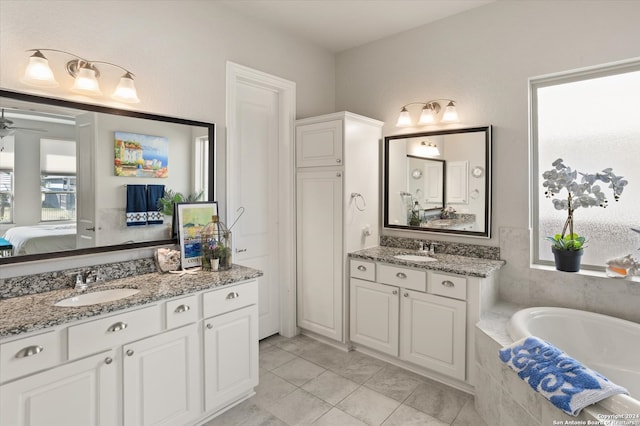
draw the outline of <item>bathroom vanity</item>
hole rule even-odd
[[[139,290],[136,294],[114,301],[79,307],[54,307],[55,302],[80,294],[72,289],[57,290],[0,300],[0,424],[7,425],[98,425],[195,424],[214,416],[217,412],[250,396],[258,382],[258,278],[262,273],[254,269],[234,265],[230,271],[181,275],[153,273],[96,284],[87,291],[127,288]]]
[[[464,389],[468,389],[475,384],[475,363],[473,354],[475,325],[479,320],[481,311],[490,305],[492,296],[496,290],[496,272],[504,265],[503,261],[447,254],[434,254],[429,256],[426,252],[392,247],[377,247],[350,253],[350,339],[357,349],[369,349],[393,362],[413,370]]]

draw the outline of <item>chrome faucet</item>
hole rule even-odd
[[[100,281],[101,279],[99,270],[91,270],[85,275],[81,272],[76,275],[75,290],[82,291],[86,290],[89,286]]]

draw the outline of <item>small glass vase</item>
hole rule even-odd
[[[217,271],[230,269],[232,264],[232,239],[231,233],[222,222],[218,220],[217,216],[213,216],[211,222],[204,227],[200,234],[201,240],[202,268],[206,271]]]

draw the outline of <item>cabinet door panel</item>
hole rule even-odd
[[[401,347],[400,358],[461,380],[465,379],[466,302],[407,290],[403,290],[402,304],[401,337]]]
[[[139,426],[148,425],[164,425],[185,424],[197,417],[201,411],[201,399],[200,358],[198,354],[200,348],[196,323],[123,346],[124,372],[124,413],[125,425]]]
[[[205,320],[204,337],[204,368],[205,390],[205,410],[209,411],[217,409],[245,394],[249,393],[258,383],[258,307],[254,305],[223,315]]]
[[[341,172],[335,171],[299,172],[297,178],[297,312],[298,326],[336,340],[342,340],[343,289],[342,224],[342,181]]]
[[[297,167],[338,166],[342,164],[342,120],[333,120],[327,122],[296,126],[296,163]]]
[[[365,281],[353,278],[350,281],[350,337],[352,341],[394,356],[398,355],[399,298],[398,289],[394,287]]]
[[[0,425],[49,426],[68,426],[117,425],[121,423],[118,413],[118,398],[120,394],[117,389],[118,368],[113,351],[108,351],[73,362],[0,386]]]

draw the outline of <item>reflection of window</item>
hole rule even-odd
[[[41,186],[41,221],[75,220],[76,216],[76,146],[75,141],[41,139],[40,150]]]
[[[14,171],[14,140],[13,136],[5,136],[0,143],[0,223],[11,223],[13,216],[13,191],[14,185],[13,181]]]
[[[586,236],[587,242],[582,261],[583,268],[603,270],[606,260],[629,254],[637,255],[637,250],[640,246],[640,237],[629,228],[640,226],[640,212],[635,204],[640,196],[640,169],[637,162],[640,157],[640,122],[637,96],[640,91],[640,63],[636,62],[624,66],[604,67],[595,71],[574,73],[531,81],[532,103],[532,220],[535,263],[550,264],[553,259],[549,244],[544,241],[544,237],[560,233],[566,217],[566,210],[555,210],[551,201],[545,197],[540,173],[551,168],[551,162],[561,157],[568,166],[583,172],[594,173],[609,167],[618,175],[624,176],[629,182],[624,191],[619,202],[614,201],[607,184],[601,184],[609,202],[609,208],[579,208],[575,210],[574,219],[577,233]]]
[[[194,191],[196,193],[204,192],[203,200],[205,200],[209,190],[209,184],[208,180],[209,174],[209,138],[204,136],[196,138],[195,142],[194,169],[194,180],[195,184]]]

